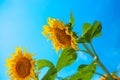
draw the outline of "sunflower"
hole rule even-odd
[[[30,54],[25,50],[27,49],[24,49],[24,53],[22,53],[22,49],[20,48],[16,48],[16,54],[12,54],[12,58],[10,59],[6,59],[6,63],[7,61],[6,65],[9,69],[8,72],[9,74],[7,75],[11,76],[11,80],[28,80],[32,79],[37,80],[36,76],[34,70],[35,72],[35,66],[34,68],[35,60],[32,59],[33,55],[34,54]]]
[[[53,47],[56,49],[56,53],[57,52],[61,49],[63,49],[70,46],[75,49],[77,48],[76,43],[76,41],[73,35],[73,32],[68,30],[68,27],[64,25],[64,23],[59,21],[59,20],[54,19],[52,18],[48,18],[48,24],[50,25],[45,25],[43,26],[43,30],[42,34],[50,40],[52,40]]]

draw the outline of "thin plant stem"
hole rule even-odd
[[[96,52],[91,42],[90,45],[96,57],[97,56],[98,57]]]
[[[92,52],[84,42],[83,45],[86,49],[89,54],[94,58],[94,54]]]
[[[98,65],[102,68],[107,75],[110,80],[114,80],[109,72],[106,68],[101,62],[100,60],[97,60]]]
[[[98,72],[95,72],[95,74],[99,75],[105,78],[108,78],[106,76]]]
[[[80,50],[79,47],[76,51],[88,53],[86,50]]]
[[[114,80],[109,72],[101,62],[98,57],[97,55],[96,52],[93,54],[92,52],[89,48],[85,43],[83,43],[84,46],[90,55],[94,58],[95,58],[98,65],[100,66],[107,75],[109,79],[109,80]],[[94,48],[93,49],[94,49]],[[94,50],[95,51],[95,50]],[[95,54],[95,55],[94,55]]]

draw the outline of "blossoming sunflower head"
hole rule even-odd
[[[7,75],[11,76],[11,80],[28,80],[32,79],[37,80],[35,73],[35,69],[34,64],[35,64],[35,60],[32,59],[33,55],[33,54],[28,53],[25,48],[24,52],[25,53],[23,53],[21,48],[16,48],[16,53],[14,54],[12,54],[12,58],[10,59],[6,59],[6,63],[7,61],[6,65],[9,69],[8,72],[9,74]]]
[[[42,34],[50,40],[52,40],[52,43],[54,47],[56,50],[57,53],[60,49],[63,49],[70,46],[75,49],[77,48],[76,43],[75,37],[73,36],[73,32],[68,30],[68,27],[65,26],[63,22],[61,22],[58,20],[52,18],[48,18],[48,24],[50,25],[45,25],[43,26],[43,30]]]

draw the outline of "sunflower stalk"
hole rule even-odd
[[[95,72],[95,74],[99,75],[105,78],[108,78],[106,76],[98,72]]]
[[[114,80],[108,70],[106,69],[106,67],[102,64],[102,62],[99,60],[99,58],[93,46],[91,46],[92,47],[93,52],[89,48],[84,42],[83,45],[91,56],[94,58],[96,58],[96,61],[97,63],[103,70],[107,75],[109,80]],[[92,45],[92,44],[91,44]],[[94,52],[94,53],[93,53]]]

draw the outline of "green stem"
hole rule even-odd
[[[85,43],[83,43],[83,45],[86,49],[89,54],[94,58],[94,55]]]
[[[114,80],[109,72],[105,67],[100,61],[101,60],[97,60],[98,65],[100,66],[107,75],[110,80]]]
[[[114,80],[108,70],[106,69],[105,66],[102,64],[98,57],[96,53],[95,50],[93,50],[94,51],[94,54],[92,52],[89,48],[85,43],[83,43],[84,46],[87,50],[89,54],[91,55],[92,57],[95,58],[98,64],[103,70],[107,75],[108,76],[109,80]],[[92,46],[93,47],[93,46]],[[93,48],[94,49],[94,48]],[[95,54],[95,55],[94,55]]]
[[[106,76],[100,73],[96,72],[94,73],[101,76],[103,76],[104,78],[108,78]]]
[[[96,57],[97,56],[98,57],[96,52],[91,42],[90,45]]]
[[[88,53],[86,50],[80,50],[79,47],[76,51]]]

